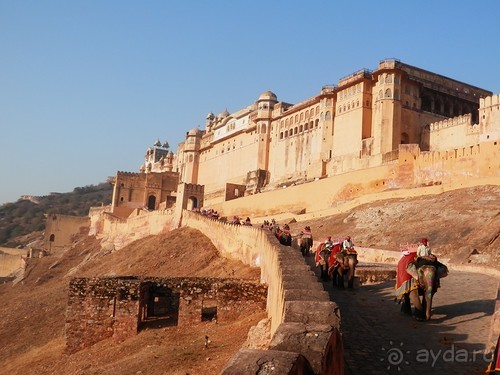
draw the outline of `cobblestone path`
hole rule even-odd
[[[400,306],[394,300],[394,281],[389,281],[378,284],[359,286],[353,289],[343,289],[333,288],[330,282],[323,282],[324,287],[340,308],[345,356],[345,375],[370,374],[483,374],[490,359],[490,353],[485,353],[490,331],[492,317],[497,290],[498,280],[488,275],[460,272],[450,272],[449,276],[441,280],[441,287],[436,294],[433,301],[432,317],[430,321],[420,322],[400,312]],[[310,257],[307,262],[312,265]]]

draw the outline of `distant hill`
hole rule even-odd
[[[44,214],[57,214],[77,216],[87,216],[89,211],[90,207],[110,204],[112,199],[113,185],[108,182],[104,182],[97,185],[90,185],[83,187],[76,187],[72,192],[48,195],[49,196],[39,197],[35,200],[19,200],[14,203],[6,203],[0,207],[0,246],[16,247],[20,245],[15,238],[21,236],[34,232],[45,230],[45,219]]]

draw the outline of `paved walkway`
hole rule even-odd
[[[441,287],[434,297],[431,321],[419,322],[400,312],[400,306],[394,300],[394,280],[372,285],[365,285],[343,290],[332,287],[331,282],[323,282],[324,287],[340,308],[345,355],[345,371],[346,375],[369,374],[429,374],[433,372],[444,374],[474,374],[483,373],[490,358],[489,354],[484,354],[489,337],[497,290],[498,280],[483,274],[460,272],[450,272],[449,276],[441,281]],[[312,257],[308,257],[307,262],[313,267]]]

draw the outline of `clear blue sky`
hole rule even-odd
[[[118,171],[137,172],[144,159],[145,150],[157,139],[168,141],[174,153],[188,130],[199,127],[203,129],[206,113],[233,112],[249,105],[265,90],[273,90],[280,100],[293,103],[312,97],[326,84],[336,84],[340,78],[363,68],[374,69],[383,58],[396,58],[406,63],[500,94],[500,1],[409,1],[316,1],[183,0],[179,1],[86,1],[0,0],[0,203],[16,201],[21,194],[44,195],[50,192],[70,192],[74,188],[103,182]]]

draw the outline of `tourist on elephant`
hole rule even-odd
[[[301,252],[303,256],[309,256],[310,250],[312,247],[313,243],[313,239],[312,232],[310,226],[305,226],[303,230],[299,233],[299,241],[298,241]]]
[[[302,238],[304,239],[307,238],[312,238],[312,232],[310,226],[305,226],[304,229],[302,229],[299,235],[301,239]]]
[[[424,265],[432,265],[436,266],[436,263],[437,259],[435,255],[433,255],[427,238],[422,238],[419,245],[417,249],[417,255],[416,253],[417,258],[415,262],[415,265],[417,269],[421,266]]]
[[[439,279],[448,276],[448,270],[446,266],[437,260],[437,257],[433,254],[431,249],[427,238],[422,238],[419,245],[417,249],[416,258],[412,265],[410,265],[407,271],[408,273],[418,280],[418,275],[417,270],[421,267],[425,265],[430,265],[435,267],[438,277],[436,280],[439,287]]]
[[[324,246],[330,250],[332,249],[333,245],[333,241],[331,240],[331,236],[328,236],[327,240],[325,240],[324,244],[326,245]]]
[[[354,250],[354,246],[350,236],[346,236],[345,240],[343,242],[342,247],[343,251],[352,251]]]

